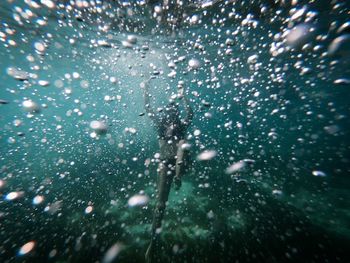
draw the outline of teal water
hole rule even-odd
[[[349,4],[345,1],[189,1],[156,12],[163,3],[159,1],[7,1],[0,3],[0,222],[0,262],[144,262],[144,255],[150,240],[152,214],[156,199],[158,141],[156,131],[143,109],[143,94],[140,83],[151,76],[156,76],[151,82],[152,104],[155,108],[166,105],[170,97],[177,94],[177,83],[182,80],[195,113],[193,122],[188,131],[192,164],[184,176],[180,191],[171,190],[162,228],[158,262],[347,262],[350,241],[349,180],[349,108],[348,97],[350,78]],[[130,208],[127,201],[139,194],[150,197],[145,204]],[[89,124],[96,120],[105,124],[102,134],[96,134]],[[212,151],[213,157],[201,161],[203,151]],[[178,19],[173,23],[164,20],[166,16]]]

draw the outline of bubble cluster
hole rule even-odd
[[[1,240],[0,259],[5,262],[19,261],[96,262],[184,262],[188,261],[209,262],[286,262],[346,261],[350,234],[345,223],[349,221],[348,207],[350,130],[348,93],[350,82],[350,25],[348,0],[321,1],[289,0],[261,1],[184,0],[180,1],[25,0],[21,1],[0,1],[0,63],[2,71],[0,85],[0,233],[5,237]],[[156,253],[156,258],[145,260],[145,251]]]

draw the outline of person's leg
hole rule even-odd
[[[173,178],[172,164],[171,164],[167,162],[163,162],[159,164],[158,173],[159,173],[158,184],[158,195],[157,202],[155,210],[153,223],[152,227],[152,231],[156,231],[156,229],[161,227],[161,221],[163,217],[166,205],[170,191],[171,185]]]
[[[178,190],[181,186],[181,177],[183,176],[185,168],[185,158],[186,150],[184,150],[182,146],[185,142],[184,140],[181,140],[178,144],[177,156],[176,161],[176,167],[174,181],[175,185],[175,189]]]
[[[145,258],[147,262],[151,262],[154,255],[154,249],[159,236],[162,220],[163,219],[166,205],[170,191],[172,181],[174,172],[173,173],[174,165],[167,162],[163,162],[159,164],[158,171],[159,176],[158,177],[158,194],[157,201],[153,216],[152,229],[152,237],[151,242],[146,252]]]

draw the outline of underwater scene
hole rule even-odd
[[[350,2],[346,0],[59,0],[1,0],[0,8],[0,262],[92,262],[97,263],[128,262],[236,262],[350,262]]]

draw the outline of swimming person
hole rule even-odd
[[[153,254],[154,246],[155,242],[157,242],[164,213],[171,187],[173,180],[177,191],[181,186],[181,178],[184,172],[186,159],[187,149],[186,151],[185,137],[186,131],[191,123],[193,116],[193,112],[188,100],[183,93],[183,88],[178,96],[182,99],[186,113],[186,117],[184,119],[180,119],[180,115],[179,104],[172,100],[170,102],[162,111],[155,113],[150,105],[149,80],[140,84],[144,91],[144,103],[145,109],[148,115],[153,122],[157,130],[160,150],[160,162],[157,170],[158,174],[158,182],[157,186],[158,190],[157,203],[154,212],[152,226],[152,238],[146,253],[146,261],[150,261]]]

